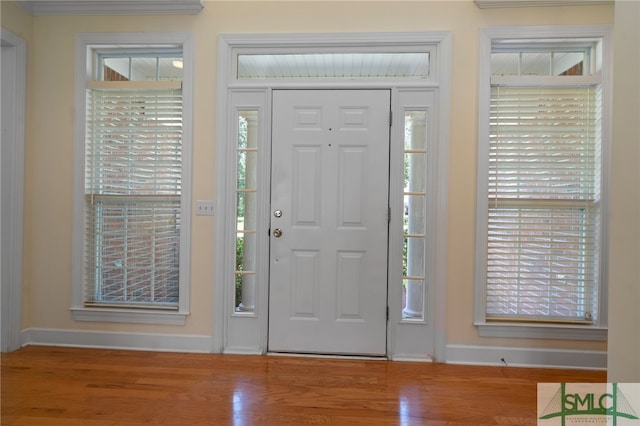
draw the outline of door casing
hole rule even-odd
[[[392,112],[395,117],[391,132],[391,146],[402,145],[404,130],[399,124],[405,110],[423,108],[429,112],[431,145],[429,170],[431,206],[427,227],[432,231],[426,261],[430,286],[427,305],[428,317],[421,321],[407,321],[401,317],[401,286],[389,281],[389,320],[387,324],[387,357],[393,360],[446,361],[446,236],[447,224],[448,146],[451,60],[451,36],[449,32],[422,32],[416,33],[221,35],[218,40],[219,70],[218,75],[216,167],[217,171],[215,257],[212,352],[266,354],[268,324],[267,320],[268,298],[265,279],[256,283],[256,306],[253,312],[235,312],[233,295],[235,227],[235,168],[229,165],[235,163],[235,148],[227,142],[233,139],[239,110],[255,108],[260,122],[258,133],[263,148],[258,161],[263,195],[258,196],[258,232],[257,246],[267,254],[270,205],[267,190],[270,186],[269,178],[271,101],[271,91],[275,89],[390,89],[392,94]],[[236,78],[237,54],[244,52],[270,54],[294,50],[307,52],[317,50],[372,49],[383,51],[393,50],[428,49],[432,66],[429,78],[409,81],[399,79],[314,81],[278,80],[240,80]],[[389,277],[396,281],[402,270],[401,250],[403,237],[397,230],[402,228],[402,169],[403,153],[396,148],[391,151],[391,192],[390,196],[391,214],[389,244]],[[268,276],[268,261],[257,266],[257,275]]]
[[[0,348],[3,353],[15,350],[21,346],[22,278],[23,218],[25,122],[26,88],[26,42],[21,38],[2,28],[1,36],[2,52],[2,145],[0,157],[2,166],[2,187],[1,208],[2,236],[0,252],[2,258],[1,277],[1,300],[2,324]]]

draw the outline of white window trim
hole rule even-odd
[[[612,51],[611,30],[609,26],[574,26],[546,27],[498,27],[482,29],[479,35],[479,96],[477,192],[475,281],[474,298],[474,324],[478,329],[479,336],[487,337],[607,341],[607,301],[606,268],[607,238],[606,219],[607,191],[602,192],[601,256],[598,321],[590,325],[543,323],[495,322],[486,322],[486,305],[485,301],[486,287],[485,278],[488,210],[487,187],[488,161],[480,156],[488,155],[489,137],[489,109],[491,72],[490,63],[493,42],[501,39],[537,42],[541,39],[602,39],[602,89],[603,103],[602,130],[603,134],[602,151],[602,160],[603,188],[606,188],[611,135],[611,111]]]
[[[77,35],[76,46],[75,95],[74,162],[74,194],[73,217],[74,221],[72,259],[72,299],[71,310],[73,319],[79,321],[108,322],[175,325],[184,325],[190,309],[190,297],[191,185],[193,125],[193,88],[194,42],[190,33],[81,33]],[[183,96],[183,169],[181,213],[179,292],[179,301],[178,312],[160,309],[116,308],[85,307],[83,298],[84,286],[84,243],[85,237],[84,220],[84,172],[86,113],[86,100],[85,91],[87,81],[91,81],[92,46],[114,46],[121,47],[128,45],[157,45],[182,46],[184,67],[182,88]]]

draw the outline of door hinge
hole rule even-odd
[[[389,318],[389,308],[387,305],[386,310],[386,319],[388,322]]]
[[[388,207],[388,224],[390,224],[391,220],[391,209],[392,208]]]
[[[391,110],[389,113],[389,127],[393,126],[392,125],[393,119],[393,113]]]

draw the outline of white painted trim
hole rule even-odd
[[[135,333],[85,330],[72,330],[37,328],[27,328],[22,333],[23,346],[33,345],[112,349],[119,349],[152,351],[175,352],[210,353],[210,336],[204,335],[165,334],[147,333]]]
[[[437,43],[450,35],[448,31],[430,31],[428,32],[411,32],[389,33],[374,32],[368,33],[300,33],[294,34],[290,33],[284,34],[222,34],[219,40],[230,46],[245,49],[257,49],[261,47],[268,48],[270,52],[280,49],[306,47],[310,49],[341,46],[346,48],[357,47],[366,47],[371,48],[375,45],[375,51],[386,52],[391,47],[399,48],[399,51],[407,51],[399,47],[406,46],[417,47]]]
[[[20,5],[33,16],[52,15],[125,15],[148,14],[198,14],[204,7],[203,0],[112,0],[108,1],[98,0],[18,0]]]
[[[227,87],[230,78],[229,69],[230,63],[224,58],[229,58],[231,54],[231,45],[221,36],[218,40],[218,56],[216,98],[215,170],[216,194],[214,204],[217,208],[215,218],[215,228],[213,270],[214,281],[213,286],[212,316],[213,318],[211,344],[213,353],[223,353],[225,344],[227,327],[226,300],[226,283],[229,275],[226,266],[230,260],[227,251],[228,244],[227,232],[229,197],[227,193],[229,189],[227,167],[227,160],[231,143],[226,143],[226,138],[230,129],[228,129],[228,99],[229,95]]]
[[[226,347],[222,353],[226,354],[243,355],[264,355],[264,351],[259,348],[253,347],[241,347],[238,346],[234,347]]]
[[[24,202],[24,154],[25,150],[27,47],[25,40],[2,28],[1,35],[3,49],[11,49],[10,57],[3,57],[2,61],[10,61],[8,65],[13,66],[13,87],[3,87],[3,105],[6,100],[5,96],[10,97],[13,105],[11,123],[3,123],[3,129],[8,131],[3,136],[13,141],[9,159],[11,166],[10,173],[12,185],[9,194],[2,193],[2,204],[8,203],[9,211],[9,216],[4,218],[5,223],[9,223],[8,235],[9,245],[2,247],[2,253],[8,260],[4,274],[8,279],[0,284],[2,288],[1,304],[2,318],[1,342],[0,347],[1,351],[11,351],[20,348],[20,333],[22,321],[23,216]]]
[[[145,324],[178,325],[185,325],[188,314],[173,311],[129,309],[91,308],[72,308],[71,311],[73,319],[77,321],[100,322],[130,323]]]
[[[549,368],[576,369],[605,370],[607,366],[607,351],[527,347],[486,346],[474,345],[463,345],[449,344],[447,348],[447,356],[446,363],[452,364],[522,367]],[[502,358],[506,362],[506,366],[502,361]]]
[[[150,324],[184,324],[190,308],[191,262],[192,167],[193,157],[193,86],[195,58],[194,37],[189,33],[172,33],[78,33],[76,41],[74,141],[74,182],[72,260],[72,297],[71,308],[73,319],[80,321],[117,322],[128,322]],[[83,298],[85,269],[84,264],[85,217],[84,208],[84,176],[86,109],[86,83],[91,80],[92,58],[91,49],[95,47],[115,46],[120,47],[128,44],[143,45],[169,45],[181,47],[183,51],[183,81],[182,85],[183,105],[183,142],[182,165],[183,171],[181,205],[180,264],[180,273],[179,305],[178,312],[160,310],[95,309],[85,307]]]
[[[186,314],[190,313],[191,284],[191,269],[192,215],[193,197],[192,193],[193,183],[193,157],[194,135],[194,100],[195,62],[195,39],[191,33],[174,34],[182,40],[183,58],[183,77],[182,86],[183,104],[182,131],[183,141],[182,164],[182,196],[181,205],[182,215],[181,226],[180,265],[180,274],[179,305],[179,313]]]
[[[448,224],[449,174],[449,151],[451,116],[451,87],[453,44],[451,33],[447,33],[440,41],[438,62],[439,88],[437,102],[437,116],[436,121],[437,131],[437,171],[438,187],[436,195],[437,199],[435,246],[438,248],[434,254],[434,264],[436,268],[434,272],[435,283],[434,288],[435,295],[433,332],[435,336],[435,343],[434,360],[438,361],[446,359],[446,351],[447,335],[446,331],[447,303]]]
[[[417,357],[398,355],[400,356],[394,356],[390,359],[391,361],[402,362],[411,362],[428,363],[432,363],[435,361],[429,357],[425,358],[415,358]]]
[[[487,37],[490,42],[493,40],[499,41],[504,40],[519,40],[523,42],[530,40],[534,41],[556,39],[585,39],[588,41],[594,41],[599,38],[603,38],[608,39],[611,35],[611,26],[607,25],[569,25],[565,26],[503,26],[487,27],[480,30],[481,38]]]
[[[607,341],[608,331],[606,327],[602,327],[587,325],[554,324],[508,323],[496,322],[498,323],[476,323],[478,330],[478,335],[482,337],[493,337],[514,338],[537,339],[568,340]]]
[[[482,9],[489,8],[529,7],[572,6],[606,5],[614,5],[614,0],[474,0],[477,6]]]
[[[275,357],[302,358],[317,359],[321,359],[353,360],[368,361],[377,361],[384,362],[388,360],[387,357],[383,356],[378,357],[374,356],[345,355],[319,354],[291,353],[269,352],[265,355]]]

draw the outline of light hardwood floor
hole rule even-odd
[[[30,346],[2,356],[1,425],[10,425],[88,425],[173,425],[230,425],[234,426],[327,424],[332,425],[536,425],[536,391],[538,382],[606,382],[606,372],[504,367],[487,367],[342,359],[146,352]]]

